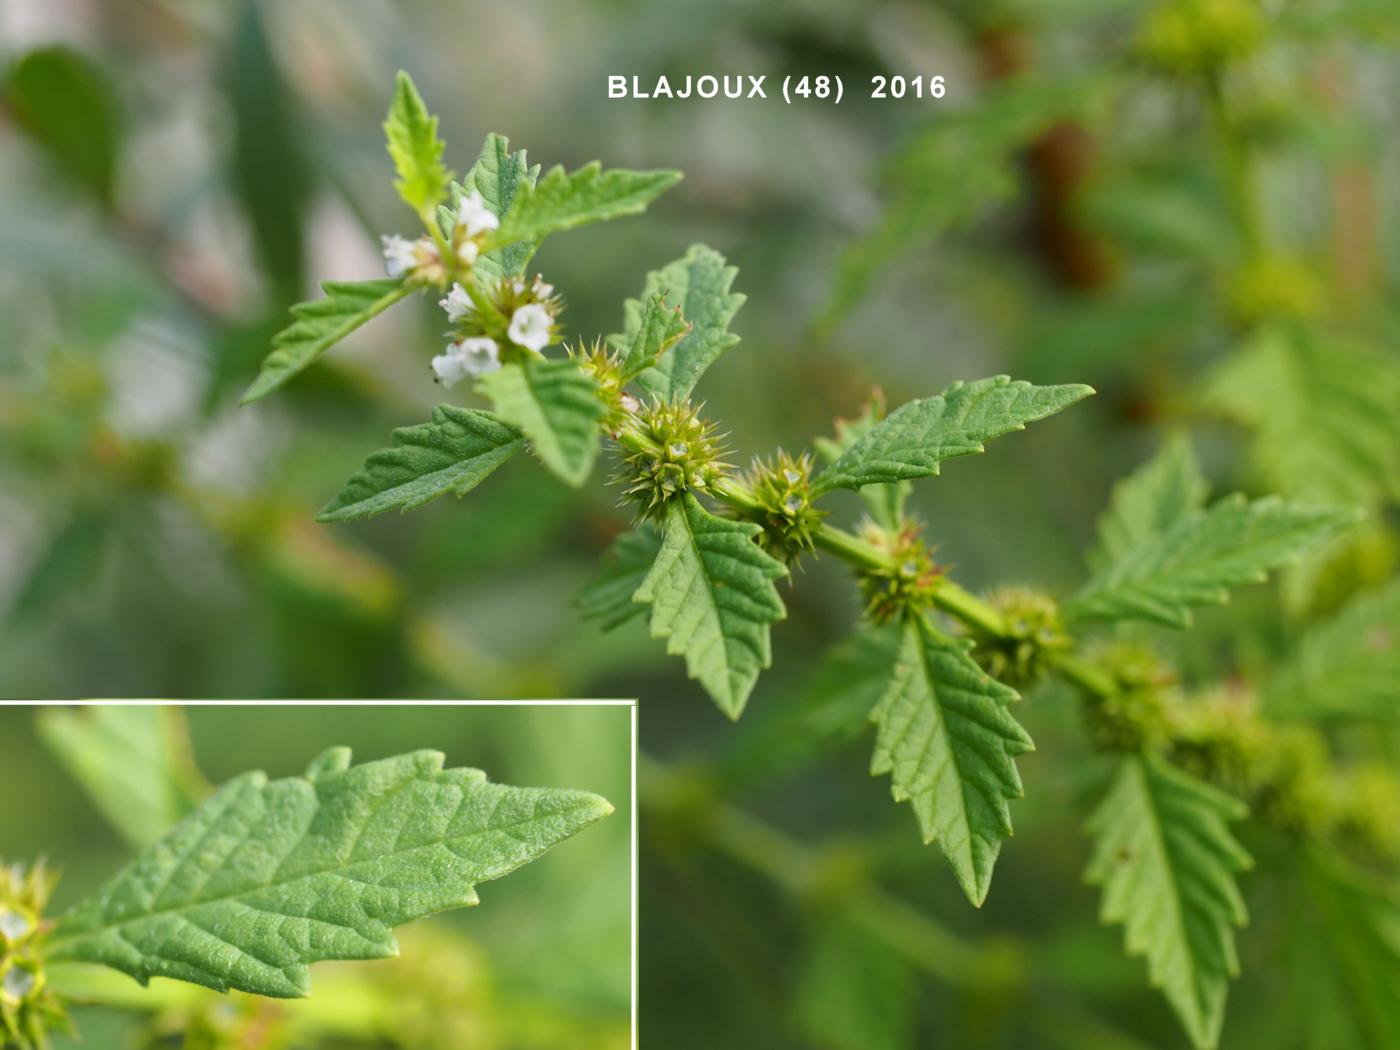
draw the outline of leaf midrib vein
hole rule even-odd
[[[163,915],[178,914],[190,909],[232,901],[252,893],[278,887],[294,885],[299,882],[328,875],[347,877],[350,870],[373,861],[381,860],[433,846],[440,846],[493,833],[510,834],[514,829],[539,819],[534,815],[496,827],[478,829],[462,835],[447,836],[400,851],[396,849],[362,859],[353,863],[320,869],[278,882],[269,882],[261,885],[242,888],[220,896],[151,910],[120,920],[65,935],[61,923],[50,942],[51,946],[92,937],[111,930],[119,930],[127,926]]]

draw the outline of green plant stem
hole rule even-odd
[[[1012,637],[1010,626],[996,608],[945,576],[933,592],[932,601],[938,609],[983,635],[1003,639]],[[816,547],[838,556],[858,569],[886,572],[893,567],[892,555],[849,531],[822,522],[812,533]],[[1104,698],[1118,691],[1112,679],[1090,663],[1071,654],[1054,657],[1053,666],[1065,679],[1092,696]],[[757,513],[763,509],[748,487],[734,478],[724,477],[711,484],[707,494],[743,513]],[[631,451],[659,456],[661,450],[649,438],[632,428],[624,425],[614,437],[615,442]]]
[[[887,570],[893,567],[893,559],[888,553],[853,534],[826,524],[820,524],[813,534],[814,541],[818,547],[836,554],[857,567],[876,571]]]
[[[964,623],[992,637],[1001,638],[1010,637],[1010,629],[999,611],[984,601],[945,577],[941,580],[933,594],[934,605]]]

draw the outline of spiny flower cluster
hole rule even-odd
[[[426,235],[412,241],[398,235],[381,236],[387,274],[392,277],[406,276],[412,282],[443,287],[460,268],[470,268],[479,256],[487,234],[499,227],[499,218],[487,208],[479,192],[474,190],[461,198],[450,235],[445,242]],[[443,247],[451,253],[444,259]]]
[[[713,424],[703,418],[698,407],[682,399],[640,405],[628,423],[634,440],[622,443],[624,468],[618,479],[627,485],[625,496],[638,507],[642,518],[661,518],[671,497],[686,491],[703,491],[720,479],[729,467],[722,460],[724,449]]]
[[[601,339],[596,339],[590,344],[566,348],[570,358],[576,362],[581,372],[593,378],[599,401],[608,409],[603,425],[610,434],[616,435],[629,418],[640,409],[640,401],[624,389],[625,383],[620,356]]]
[[[1007,585],[985,595],[988,603],[1002,614],[1008,633],[1001,637],[978,637],[972,656],[993,677],[1017,689],[1027,689],[1045,678],[1055,654],[1067,652],[1074,644],[1065,630],[1057,603],[1047,595],[1028,587]]]
[[[47,986],[41,959],[41,950],[49,925],[42,917],[56,878],[47,873],[41,862],[26,870],[19,865],[0,865],[0,1046],[16,1045],[23,1050],[37,1050],[48,1046],[47,1032],[65,1024],[64,1012]]]
[[[910,611],[920,611],[930,607],[943,571],[936,563],[931,550],[921,537],[922,525],[907,523],[897,530],[888,530],[867,519],[861,530],[863,539],[889,556],[889,567],[879,569],[861,569],[859,582],[867,616],[877,624],[887,623]]]
[[[825,513],[812,506],[811,485],[813,459],[808,452],[796,458],[780,449],[775,458],[765,461],[756,458],[745,479],[762,510],[748,516],[765,527],[760,540],[770,553],[791,561],[814,547],[813,535]]]
[[[562,310],[562,302],[551,286],[537,274],[530,284],[519,278],[503,278],[485,295],[474,286],[455,282],[447,296],[439,301],[453,327],[453,339],[443,353],[432,358],[431,366],[436,380],[449,387],[466,377],[478,377],[500,368],[503,354],[527,352],[537,354],[560,338],[556,318]]]
[[[1177,701],[1178,675],[1152,646],[1140,642],[1115,640],[1100,643],[1086,652],[1086,658],[1107,674],[1115,688],[1108,697],[1086,697],[1083,710],[1088,736],[1099,750],[1111,752],[1132,752],[1147,747],[1160,747],[1170,736],[1171,709]]]

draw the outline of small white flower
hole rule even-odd
[[[549,298],[554,293],[554,286],[544,282],[541,275],[537,274],[534,279],[532,287],[532,293],[537,299],[541,300]]]
[[[475,305],[460,283],[455,283],[447,296],[439,301],[439,304],[446,312],[451,323],[459,323],[475,311]]]
[[[500,367],[498,346],[491,338],[482,336],[465,339],[450,345],[443,354],[435,356],[432,360],[431,367],[438,381],[449,388],[466,377],[477,377],[496,370]]]
[[[552,340],[551,328],[553,319],[547,309],[542,304],[528,304],[515,309],[508,328],[508,334],[511,340],[519,345],[538,352],[550,344]]]
[[[501,367],[499,357],[499,348],[493,339],[483,336],[467,338],[456,344],[459,354],[465,360],[468,373],[475,378],[497,370]]]
[[[413,270],[418,264],[416,244],[399,235],[381,236],[383,254],[386,261],[386,271],[390,277],[399,277]]]
[[[487,208],[478,190],[474,190],[469,194],[463,197],[459,205],[457,223],[467,238],[475,238],[478,234],[499,228],[499,218]]]
[[[457,347],[454,343],[442,354],[433,357],[431,361],[431,368],[437,381],[450,388],[469,374],[466,361],[457,351]]]
[[[467,239],[461,241],[456,248],[457,255],[462,264],[469,266],[473,265],[479,256],[480,246],[475,240]]]
[[[23,999],[33,988],[35,984],[35,974],[26,968],[16,965],[5,972],[3,980],[3,991],[8,995],[16,999]]]
[[[636,413],[640,408],[640,403],[638,399],[625,391],[620,394],[620,403],[623,409],[630,413]]]
[[[515,295],[523,295],[525,291],[525,285],[523,281],[517,278],[512,281],[512,289]]]
[[[0,935],[13,942],[30,931],[30,923],[25,917],[17,912],[7,909],[0,909]]]

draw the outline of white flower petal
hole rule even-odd
[[[5,974],[3,980],[3,989],[5,993],[17,999],[23,999],[33,988],[35,984],[35,976],[29,969],[19,966],[12,966]]]
[[[457,323],[463,320],[474,312],[475,306],[472,300],[460,283],[455,283],[447,296],[439,301],[439,304],[446,312],[451,323]]]
[[[415,244],[398,235],[381,236],[382,249],[386,264],[386,270],[389,276],[394,277],[402,276],[415,268],[418,262]]]
[[[481,336],[465,339],[456,345],[459,354],[464,361],[467,372],[475,378],[500,369],[499,349],[495,341],[488,337]]]
[[[436,379],[445,386],[449,388],[466,377],[471,373],[467,363],[462,354],[458,352],[458,344],[450,345],[446,352],[432,358],[431,367]]]
[[[30,923],[25,917],[17,912],[7,909],[0,909],[0,935],[11,941],[16,940],[30,931]]]
[[[515,309],[508,330],[508,334],[511,340],[519,345],[535,351],[540,351],[552,342],[551,330],[553,319],[547,309],[541,304],[529,304]]]
[[[478,190],[474,190],[469,194],[463,197],[460,202],[456,221],[458,226],[467,238],[475,238],[478,234],[499,228],[499,218],[487,208]]]

